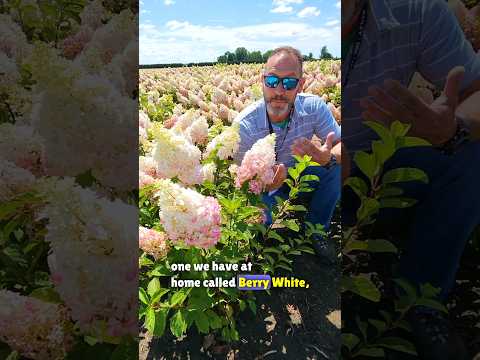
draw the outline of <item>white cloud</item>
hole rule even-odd
[[[337,1],[336,5],[335,3],[336,8],[340,9],[341,7],[341,1]]]
[[[152,12],[149,10],[142,9],[140,12],[140,14],[148,14]]]
[[[303,3],[303,0],[273,0],[273,5],[282,5],[295,4],[299,4]]]
[[[293,9],[291,6],[286,6],[283,4],[277,7],[270,10],[270,12],[275,13],[290,13],[294,10]]]
[[[175,1],[173,0],[164,0],[164,5],[168,6],[171,5],[175,4]]]
[[[319,16],[320,14],[320,10],[313,6],[310,6],[306,7],[298,12],[297,16],[301,18],[303,18],[313,16]]]
[[[340,24],[340,21],[338,20],[333,20],[326,22],[325,25],[326,26],[330,27]]]
[[[190,24],[188,21],[182,22],[175,20],[171,20],[166,23],[165,26],[166,27],[170,30],[175,30],[183,28],[189,26]]]
[[[140,25],[140,64],[214,61],[227,51],[233,51],[238,47],[244,47],[251,51],[259,50],[263,52],[284,45],[292,45],[307,55],[310,51],[316,55],[320,54],[321,46],[325,45],[335,55],[340,53],[340,27],[317,27],[303,23],[295,22],[281,22],[235,27],[230,27],[215,25],[200,25],[192,24],[186,21],[170,20],[161,27],[143,21]],[[322,39],[321,45],[317,39]]]

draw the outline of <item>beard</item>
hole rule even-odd
[[[277,96],[269,98],[265,97],[264,98],[267,109],[268,114],[271,116],[275,116],[279,117],[283,115],[286,117],[290,112],[294,104],[294,101],[290,102],[287,98],[278,96]],[[284,103],[276,102],[274,101],[281,101]]]

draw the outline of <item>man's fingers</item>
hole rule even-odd
[[[360,102],[360,106],[366,110],[361,115],[368,113],[369,117],[367,118],[363,117],[367,120],[379,122],[388,125],[393,121],[391,114],[386,112],[385,110],[379,107],[376,103],[371,100],[367,99],[362,99]]]
[[[335,133],[334,132],[330,132],[327,136],[327,137],[323,146],[325,149],[330,150],[331,150],[333,146],[333,142],[335,137]]]
[[[417,96],[411,92],[397,81],[389,79],[386,79],[384,83],[385,90],[391,97],[396,99],[404,107],[412,112],[415,117],[419,116],[423,116],[430,110],[427,104],[426,104]],[[405,120],[399,119],[395,119],[398,120],[403,121]]]
[[[375,115],[368,111],[365,111],[361,113],[363,119],[367,121],[372,121],[377,122],[382,124],[388,128],[390,127],[390,125],[393,121],[392,119],[387,117],[383,118],[378,115]]]
[[[368,90],[368,94],[372,97],[375,104],[376,104],[387,113],[391,113],[392,117],[396,117],[404,115],[408,110],[403,104],[398,101],[387,92],[377,86],[371,86]]]
[[[465,68],[462,66],[457,66],[450,71],[447,77],[444,89],[444,95],[446,99],[448,105],[455,109],[458,104],[461,87],[462,81],[464,77],[465,72]]]

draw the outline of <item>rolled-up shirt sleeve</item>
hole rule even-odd
[[[315,112],[317,115],[314,128],[314,132],[316,136],[323,140],[325,140],[327,136],[330,132],[335,132],[335,142],[341,140],[341,128],[335,119],[333,115],[323,99],[319,98],[315,105],[317,110]]]

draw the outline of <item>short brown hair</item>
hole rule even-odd
[[[267,62],[272,57],[280,53],[285,53],[291,55],[292,55],[296,58],[299,63],[300,67],[300,72],[302,75],[303,71],[303,57],[300,51],[297,49],[290,46],[282,46],[273,50],[269,57],[268,56]]]

